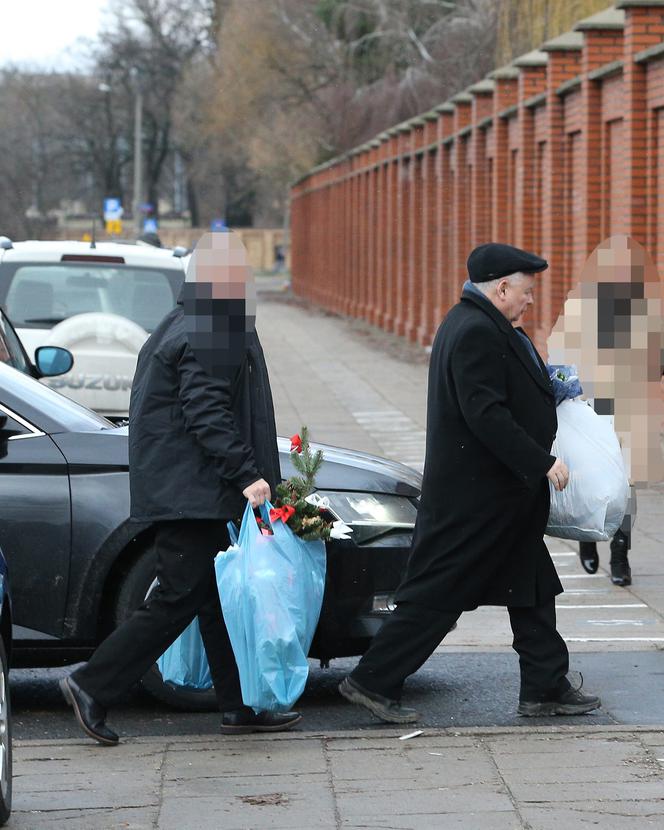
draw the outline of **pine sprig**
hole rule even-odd
[[[288,520],[287,525],[294,533],[305,541],[326,540],[330,538],[331,523],[322,513],[320,507],[308,503],[305,498],[316,490],[315,479],[323,462],[323,453],[319,450],[312,452],[309,442],[308,428],[303,425],[300,435],[292,437],[295,442],[290,455],[292,464],[298,474],[277,485],[275,503],[277,507],[289,506],[294,508],[294,513]]]

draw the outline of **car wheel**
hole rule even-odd
[[[0,662],[1,666],[0,679],[0,825],[4,825],[10,816],[12,797],[12,751],[10,694],[9,685],[9,667],[3,642],[0,639]]]
[[[141,679],[141,687],[155,698],[175,708],[186,711],[214,711],[218,709],[217,699],[213,688],[202,690],[195,689],[164,681],[156,662]],[[156,563],[154,550],[147,550],[138,557],[127,573],[118,595],[115,610],[115,622],[116,626],[128,619],[136,608],[138,608],[156,587],[157,581],[155,577]]]

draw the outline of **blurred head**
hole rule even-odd
[[[215,375],[233,370],[243,361],[248,341],[255,328],[256,302],[255,286],[246,250],[239,236],[232,232],[204,233],[197,244],[187,266],[186,275],[180,298],[183,305],[186,333],[198,360],[208,372]]]

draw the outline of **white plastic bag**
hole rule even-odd
[[[564,400],[557,408],[558,432],[550,453],[564,461],[570,472],[569,483],[563,491],[556,491],[550,481],[551,507],[546,533],[551,536],[579,541],[608,541],[620,526],[626,510],[629,493],[629,484],[618,440],[609,421],[597,415],[591,407],[580,399]]]

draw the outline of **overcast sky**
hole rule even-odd
[[[71,70],[80,65],[81,45],[76,43],[78,38],[95,39],[104,17],[104,11],[108,5],[108,0],[0,0],[2,37],[0,41],[0,65],[15,64],[29,68]]]

